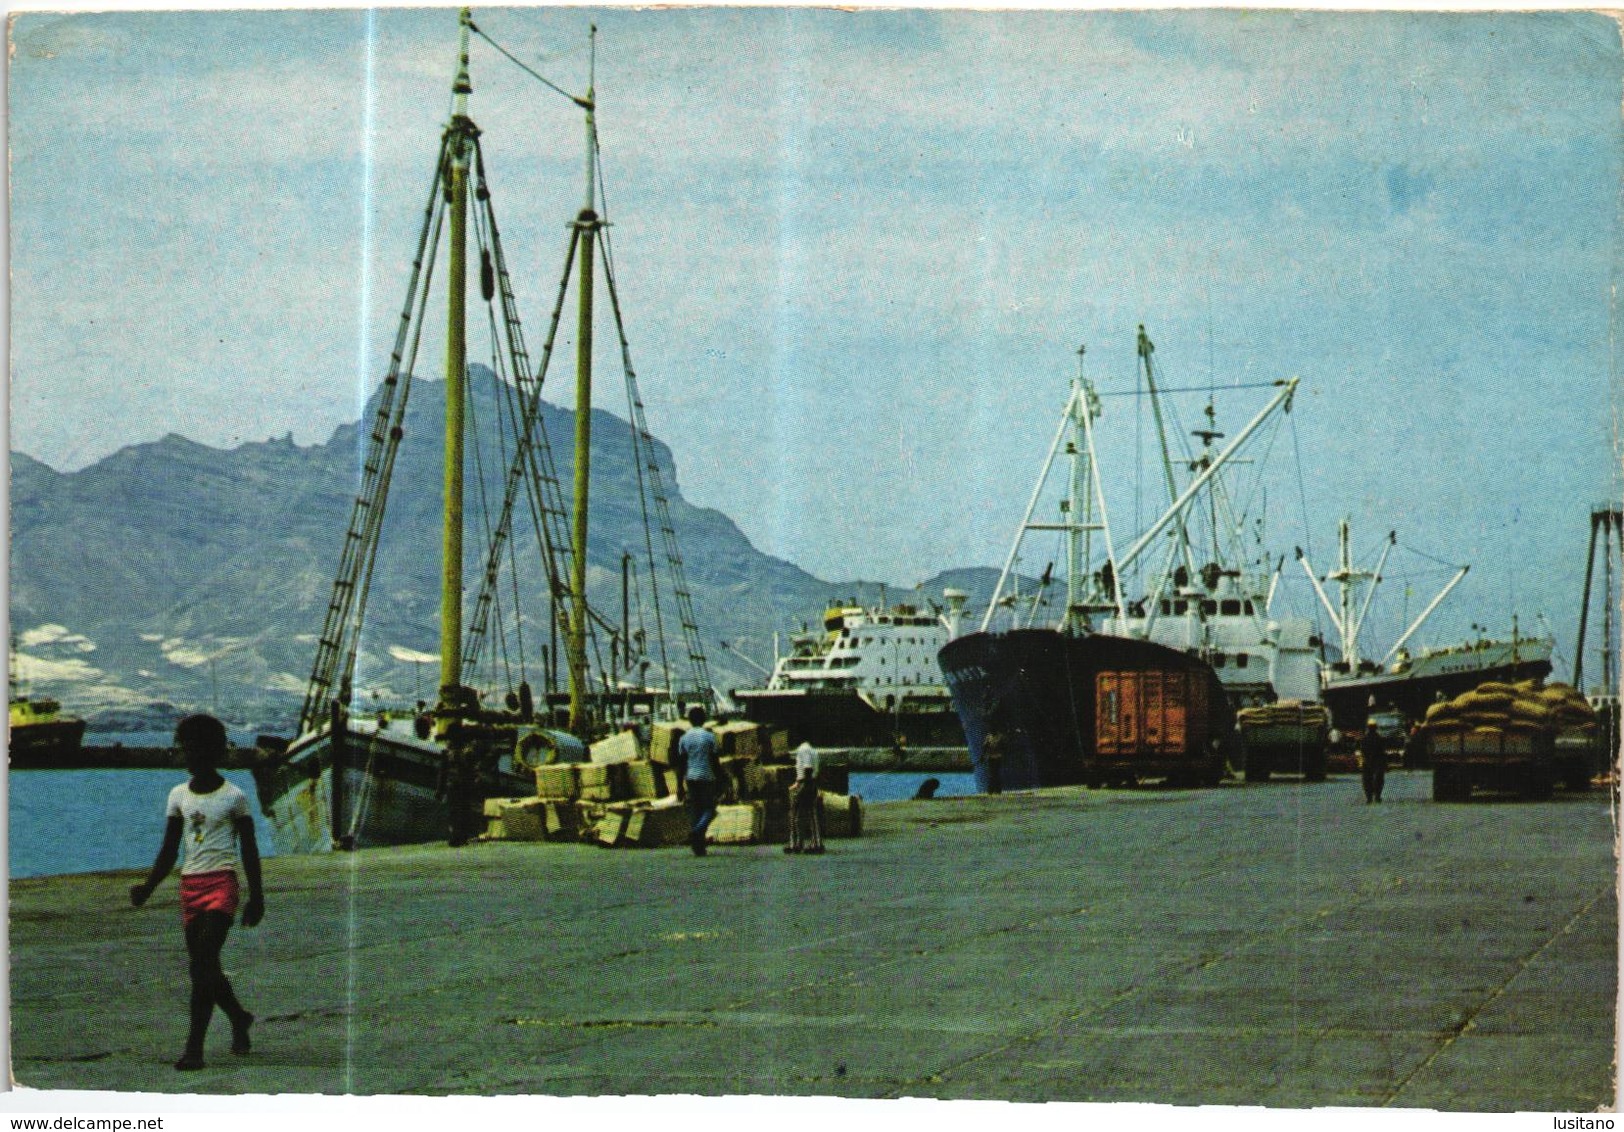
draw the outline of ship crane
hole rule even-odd
[[[1396,545],[1396,532],[1390,532],[1376,567],[1368,571],[1357,569],[1352,563],[1350,549],[1350,523],[1345,517],[1339,524],[1339,567],[1325,576],[1325,580],[1337,583],[1340,601],[1334,607],[1301,547],[1295,551],[1318,597],[1338,631],[1342,662],[1350,673],[1359,671],[1362,663],[1358,642],[1360,633],[1380,582],[1389,555]],[[1470,571],[1469,564],[1458,567],[1449,581],[1401,634],[1375,667],[1385,668]],[[1358,585],[1369,582],[1357,615],[1353,611],[1353,603]]]

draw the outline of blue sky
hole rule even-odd
[[[621,295],[652,428],[673,447],[685,496],[731,515],[756,545],[832,580],[862,577],[909,586],[947,567],[1002,562],[1084,341],[1102,389],[1132,380],[1135,326],[1146,323],[1168,380],[1204,385],[1301,377],[1293,424],[1302,467],[1283,470],[1271,532],[1283,552],[1305,541],[1327,559],[1338,515],[1352,516],[1361,548],[1397,527],[1402,541],[1474,568],[1436,632],[1541,615],[1570,648],[1591,504],[1617,495],[1619,386],[1611,289],[1618,279],[1621,63],[1618,28],[1605,17],[1575,13],[1036,12],[486,9],[474,16],[494,38],[571,90],[585,86],[587,23],[599,23],[599,117]],[[451,9],[20,15],[11,28],[12,447],[66,471],[170,430],[219,447],[280,435],[315,444],[356,411],[383,370],[448,97],[457,26]],[[580,115],[476,41],[473,103],[532,341],[539,341],[582,176]],[[600,334],[599,405],[624,413],[610,336]],[[1101,429],[1131,429],[1131,416],[1109,405]]]

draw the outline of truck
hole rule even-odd
[[[1326,778],[1329,737],[1329,714],[1322,704],[1283,701],[1278,703],[1244,708],[1237,712],[1236,722],[1245,779],[1249,782],[1267,781],[1274,773],[1299,774],[1308,782],[1321,782]]]
[[[1440,802],[1467,800],[1475,787],[1520,793],[1525,798],[1540,800],[1551,797],[1559,771],[1555,729],[1477,727],[1473,728],[1428,728],[1427,738],[1433,765],[1433,800]]]

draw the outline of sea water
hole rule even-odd
[[[149,867],[157,853],[165,828],[165,807],[169,791],[187,777],[178,769],[104,769],[12,771],[7,778],[8,876],[17,878]],[[850,774],[849,789],[868,803],[912,799],[926,778],[938,779],[937,797],[975,793],[974,775],[967,773],[872,772]],[[260,811],[251,774],[229,769],[223,775],[248,794],[262,856],[274,856],[275,847],[268,821]]]
[[[14,770],[7,775],[8,875],[15,878],[150,867],[165,832],[167,796],[172,788],[187,779],[186,771],[179,769],[140,769]],[[259,810],[252,777],[247,771],[227,770],[223,776],[248,794],[262,857],[275,853],[270,826]]]

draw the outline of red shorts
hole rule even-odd
[[[238,909],[239,887],[236,871],[219,871],[206,873],[183,875],[180,882],[180,894],[183,922],[188,925],[202,912],[220,912],[232,917]]]

